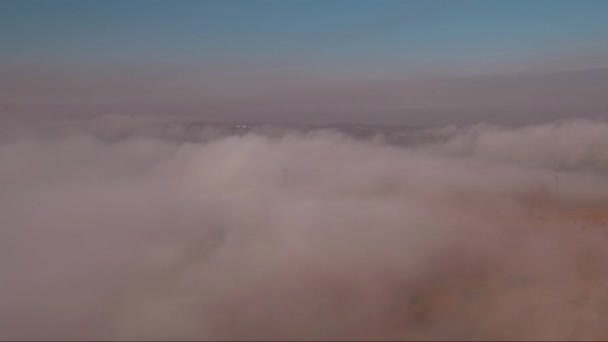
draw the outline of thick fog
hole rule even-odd
[[[415,137],[407,143],[394,143],[381,132],[362,139],[332,128],[302,130],[282,127],[194,128],[160,120],[110,116],[87,121],[68,121],[38,126],[5,124],[0,139],[0,339],[199,339],[318,339],[608,339],[608,230],[608,123],[574,119],[522,127],[479,126],[409,129],[391,134]]]

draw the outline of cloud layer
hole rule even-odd
[[[237,134],[208,128],[192,131],[192,126],[107,117],[52,130],[13,130],[4,134],[0,144],[0,265],[4,277],[0,285],[0,339],[520,339],[599,339],[608,337],[605,326],[607,285],[604,217],[608,218],[608,188],[604,174],[608,161],[608,124],[584,120],[555,122],[517,128],[491,126],[449,127],[414,132],[425,137],[412,144],[390,144],[380,135],[362,140],[330,129],[308,130],[260,128]]]

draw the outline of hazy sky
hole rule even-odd
[[[41,113],[102,114],[108,111],[124,112],[187,113],[203,118],[295,121],[370,121],[406,123],[432,117],[441,121],[556,115],[599,115],[608,108],[608,103],[601,94],[608,92],[608,1],[518,0],[443,1],[333,0],[119,0],[3,0],[0,4],[0,109],[3,115]]]

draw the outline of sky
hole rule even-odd
[[[483,120],[571,115],[597,115],[608,108],[601,94],[608,90],[608,1],[599,0],[478,0],[423,0],[207,0],[3,0],[0,4],[0,114],[19,115],[95,114],[103,112],[187,114],[218,120],[333,121],[372,121],[385,122]]]

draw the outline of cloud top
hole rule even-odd
[[[603,217],[608,217],[608,187],[605,181],[607,124],[582,119],[515,128],[482,125],[396,132],[390,134],[419,137],[408,143],[393,143],[382,134],[357,139],[344,130],[258,127],[252,130],[233,130],[111,116],[84,123],[17,131],[0,142],[0,265],[4,274],[0,292],[0,337],[4,339],[379,339],[586,339],[608,337],[603,324],[606,279]],[[563,165],[556,183],[555,160]]]

